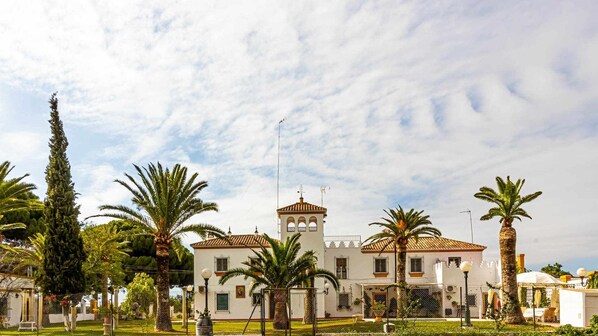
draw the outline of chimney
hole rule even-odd
[[[517,254],[517,266],[518,266],[521,273],[525,272],[525,254]]]

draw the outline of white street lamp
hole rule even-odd
[[[584,287],[587,285],[587,279],[584,284],[584,279],[587,275],[587,270],[584,268],[582,267],[578,269],[577,270],[576,272],[579,277],[580,277],[581,281],[581,286]]]
[[[209,280],[212,275],[212,270],[208,268],[205,268],[201,270],[201,275],[205,282],[205,309],[203,314],[200,314],[200,319],[197,320],[196,325],[196,335],[213,335],[213,324],[210,317],[208,309],[208,284]]]

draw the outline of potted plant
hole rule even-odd
[[[208,310],[204,310],[203,312],[199,312],[197,309],[196,311],[199,315],[199,319],[197,319],[196,324],[196,335],[198,336],[202,336],[204,335],[209,336],[213,335],[213,322],[212,322],[210,314]]]
[[[386,312],[386,306],[382,302],[376,301],[372,306],[371,308],[373,313],[375,317],[375,322],[382,322],[382,315],[383,317],[385,310]]]

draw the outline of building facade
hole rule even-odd
[[[364,244],[360,236],[324,236],[327,209],[304,201],[302,196],[298,202],[277,210],[282,240],[297,233],[301,234],[302,250],[314,250],[318,258],[318,267],[334,272],[340,280],[341,286],[336,292],[331,287],[326,294],[324,280],[316,280],[315,287],[319,289],[316,295],[316,313],[319,318],[330,317],[349,317],[359,313],[370,318],[372,302],[377,301],[387,304],[391,316],[396,313],[396,290],[387,287],[395,282],[395,255],[392,244],[383,250],[384,242]],[[408,243],[406,275],[410,296],[419,303],[413,314],[430,317],[455,317],[462,313],[462,306],[466,297],[470,304],[472,317],[483,316],[486,305],[487,284],[499,283],[500,272],[498,263],[483,261],[484,246],[446,238],[433,238],[425,237]],[[223,285],[218,284],[220,277],[230,268],[239,267],[253,255],[252,250],[267,242],[257,232],[253,234],[229,235],[228,240],[213,238],[192,244],[194,251],[195,307],[203,312],[205,297],[204,281],[200,274],[202,269],[209,268],[215,272],[209,280],[208,307],[213,319],[260,319],[259,293],[248,293],[249,281],[237,276]],[[298,289],[291,292],[290,309],[292,318],[303,318],[304,291]],[[460,300],[460,291],[464,291],[464,276],[458,266],[460,261],[472,261],[473,267],[469,274],[469,292]],[[264,315],[269,316],[271,312],[267,310]],[[270,310],[267,303],[265,309]]]

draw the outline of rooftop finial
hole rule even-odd
[[[300,203],[303,203],[303,187],[301,183],[299,190],[297,191],[300,195]]]
[[[232,235],[231,229],[229,225],[228,232],[227,233],[229,237]]]
[[[257,235],[259,234],[257,226],[255,228],[254,234]]]

